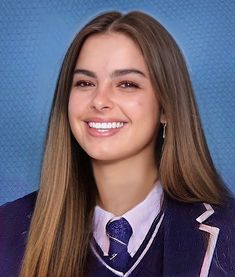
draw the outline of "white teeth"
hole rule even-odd
[[[105,130],[109,129],[120,128],[124,126],[124,122],[101,122],[103,123],[99,122],[88,122],[88,124],[90,128],[101,129]]]

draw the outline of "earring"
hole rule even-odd
[[[163,135],[162,136],[164,140],[166,136],[166,129],[167,123],[163,123]]]

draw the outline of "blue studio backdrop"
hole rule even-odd
[[[213,1],[197,0],[105,0],[50,0],[31,1],[23,0],[0,0],[0,7],[0,153],[0,204],[16,199],[38,188],[43,147],[48,117],[58,72],[66,50],[77,31],[89,20],[99,13],[109,10],[119,10],[125,12],[132,10],[142,10],[157,18],[172,34],[182,49],[187,61],[193,83],[206,137],[215,165],[229,187],[235,192],[235,145],[234,141],[235,131],[235,8],[235,0],[217,0]]]

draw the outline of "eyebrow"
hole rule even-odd
[[[130,69],[125,69],[115,70],[115,71],[111,73],[111,77],[113,78],[123,76],[129,74],[136,74],[140,75],[144,77],[146,77],[146,75],[141,71],[137,69],[132,69],[132,68]]]
[[[129,69],[122,69],[116,70],[111,73],[111,78],[113,78],[122,76],[130,74],[137,74],[142,76],[146,78],[146,75],[141,71],[137,69],[131,68]],[[78,68],[74,70],[74,74],[82,74],[93,78],[97,78],[96,74],[92,71],[84,69],[83,69]]]
[[[74,70],[74,74],[81,74],[94,78],[96,78],[96,74],[93,72],[89,70],[81,69],[78,68]]]

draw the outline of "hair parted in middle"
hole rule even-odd
[[[218,204],[222,202],[223,196],[226,192],[212,162],[204,136],[186,64],[180,50],[175,41],[165,28],[151,16],[141,12],[134,11],[123,15],[118,12],[108,12],[98,16],[83,27],[74,39],[66,54],[58,79],[51,112],[42,169],[40,188],[30,229],[27,246],[21,273],[21,277],[36,276],[84,276],[86,269],[87,250],[89,245],[92,217],[97,195],[97,190],[89,157],[79,145],[71,133],[68,117],[68,104],[75,66],[81,49],[87,38],[93,35],[115,33],[121,33],[132,39],[140,49],[146,63],[151,81],[156,93],[156,98],[159,102],[167,120],[166,137],[163,144],[162,133],[163,129],[161,127],[156,142],[156,158],[158,166],[159,178],[164,189],[170,196],[180,201],[189,202],[201,201]]]

